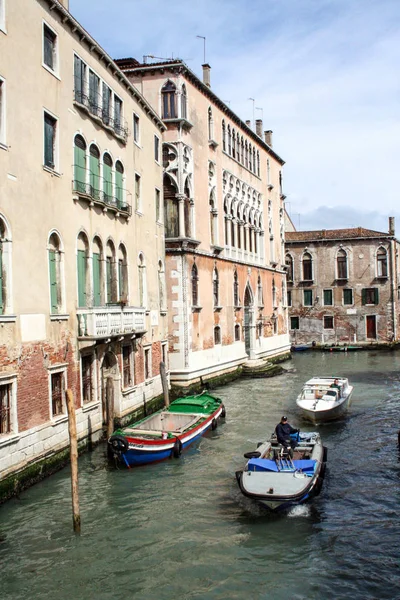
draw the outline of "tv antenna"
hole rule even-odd
[[[203,39],[203,48],[204,60],[203,64],[206,64],[206,38],[205,36],[197,35],[196,38]]]

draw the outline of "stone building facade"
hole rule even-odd
[[[322,344],[356,344],[389,343],[399,339],[398,290],[398,260],[399,244],[395,237],[394,219],[390,217],[388,233],[359,228],[312,231],[292,231],[286,233],[286,259],[288,290],[289,322],[291,341],[295,344],[311,343]]]
[[[241,120],[210,90],[210,65],[203,65],[203,82],[180,60],[140,65],[135,59],[121,59],[116,62],[129,79],[148,100],[165,124],[162,153],[164,172],[164,217],[166,236],[166,264],[169,319],[169,357],[172,382],[181,387],[233,372],[248,359],[272,358],[289,350],[284,262],[284,217],[282,185],[282,169],[284,162],[272,148],[271,131],[262,132],[262,120],[257,120],[255,130]]]
[[[107,398],[113,396],[115,416],[123,417],[162,393],[159,362],[167,359],[167,313],[165,271],[164,227],[157,207],[162,195],[162,159],[157,151],[165,126],[153,109],[102,48],[68,12],[68,3],[55,0],[0,0],[0,420],[0,475],[4,477],[65,448],[69,440],[64,390],[71,387],[76,402],[78,437],[99,436],[107,416]]]

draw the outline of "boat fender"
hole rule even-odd
[[[128,451],[129,445],[127,440],[124,436],[120,435],[114,435],[110,437],[109,442],[113,451],[117,453],[123,454]]]
[[[244,455],[244,457],[249,459],[254,458],[259,458],[261,455],[261,453],[257,451],[253,451],[249,452],[246,452]]]
[[[222,404],[221,417],[222,418],[226,418],[226,410],[224,405]]]
[[[212,420],[211,429],[214,430],[218,427],[218,423],[216,419],[215,418]]]
[[[181,440],[177,439],[173,447],[172,453],[173,453],[174,458],[179,458],[182,452],[182,444]]]
[[[327,461],[328,451],[327,447],[324,446],[323,449],[323,462],[325,463]]]

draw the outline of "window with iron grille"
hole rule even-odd
[[[292,306],[292,292],[293,291],[289,290],[287,292],[287,306],[290,307]]]
[[[236,324],[234,329],[235,337],[235,341],[240,341],[240,325],[238,324]]]
[[[55,71],[57,67],[57,59],[56,52],[57,36],[53,30],[45,24],[43,24],[43,62],[47,67],[53,71]]]
[[[290,329],[293,330],[299,330],[299,317],[291,317],[290,320]]]
[[[365,288],[363,289],[362,290],[362,305],[375,305],[379,304],[379,293],[378,288]]]
[[[149,379],[151,376],[151,359],[150,348],[146,349],[145,350],[145,379]]]
[[[64,395],[64,372],[60,372],[56,373],[51,373],[51,391],[52,413],[53,417],[60,415],[64,413],[63,401]]]
[[[55,167],[55,160],[56,128],[57,123],[56,119],[47,113],[44,113],[44,165],[52,169],[56,168]]]
[[[123,385],[125,389],[133,385],[132,364],[132,344],[126,345],[122,347],[123,369]]]
[[[324,316],[323,321],[324,330],[325,329],[333,329],[334,327],[334,320],[333,316]]]
[[[88,403],[94,400],[94,396],[92,372],[93,358],[91,354],[86,356],[82,356],[81,361],[82,392],[83,403]]]
[[[12,388],[12,384],[4,384],[0,386],[0,434],[6,434],[11,433],[11,408]]]
[[[215,326],[217,327],[214,327],[214,342],[217,346],[217,344],[221,344],[221,329],[219,326]]]

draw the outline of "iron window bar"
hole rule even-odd
[[[111,102],[106,110],[103,108],[103,99],[101,94],[87,94],[80,90],[74,90],[74,100],[77,105],[87,110],[90,115],[101,122],[107,129],[111,129],[118,137],[123,139],[126,143],[129,133],[128,122],[121,117],[115,118],[115,116],[111,116]]]

